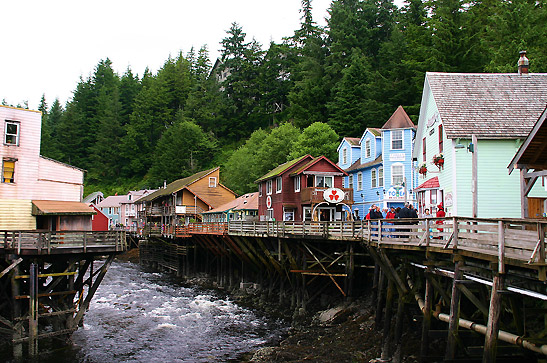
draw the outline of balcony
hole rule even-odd
[[[325,201],[323,197],[323,192],[330,188],[320,187],[310,187],[302,189],[301,194],[301,202],[304,204],[312,204],[319,203]],[[344,192],[344,198],[341,202],[349,205],[353,204],[353,189],[347,188],[338,188]]]

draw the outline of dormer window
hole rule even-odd
[[[365,142],[365,158],[369,158],[371,155],[371,141],[372,140],[368,139]]]
[[[6,121],[5,124],[5,133],[4,144],[7,145],[12,145],[17,146],[19,145],[20,123],[18,122],[10,121]]]
[[[215,177],[209,177],[209,187],[211,188],[215,188],[217,185],[217,178]]]
[[[347,164],[347,148],[344,148],[342,152],[342,162],[344,165]]]

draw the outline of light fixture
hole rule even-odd
[[[469,152],[474,153],[474,144],[472,143],[470,143],[467,148],[467,149]]]
[[[459,138],[457,138],[456,141],[456,145],[453,147],[456,149],[463,149],[466,147],[462,144],[461,143]]]

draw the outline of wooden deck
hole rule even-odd
[[[0,231],[0,252],[10,253],[20,255],[66,254],[81,253],[99,253],[122,252],[127,250],[126,236],[125,231],[35,231]]]
[[[499,272],[503,273],[505,264],[511,264],[544,271],[547,264],[546,238],[547,222],[543,220],[503,219],[488,219],[454,217],[450,218],[440,218],[407,220],[399,219],[394,220],[318,222],[258,222],[232,221],[228,223],[194,223],[184,227],[177,227],[176,237],[187,237],[197,234],[225,235],[260,237],[321,239],[334,241],[354,241],[381,248],[408,250],[423,250],[442,253],[458,253],[489,261],[499,263]]]

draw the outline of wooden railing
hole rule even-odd
[[[22,250],[31,250],[40,253],[46,253],[59,252],[62,250],[74,252],[75,249],[79,252],[88,252],[89,249],[101,248],[101,250],[116,251],[126,251],[127,247],[125,231],[40,231],[32,230],[30,231],[0,231],[0,249],[15,251],[20,254]]]
[[[453,217],[451,218],[414,219],[386,219],[371,221],[299,222],[257,222],[231,221],[228,225],[228,234],[276,237],[304,237],[343,240],[355,240],[383,246],[396,245],[435,247],[444,250],[462,250],[498,258],[502,270],[505,259],[513,259],[532,264],[546,264],[546,240],[547,222],[534,220],[480,219]]]

